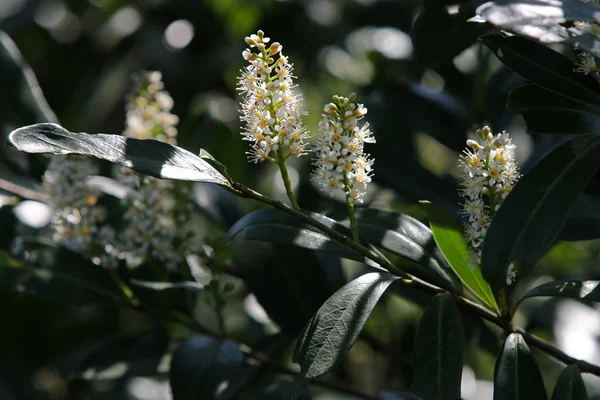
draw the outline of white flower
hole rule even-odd
[[[256,163],[271,160],[275,161],[280,157],[286,158],[291,155],[297,157],[307,154],[304,141],[309,136],[300,118],[305,114],[302,108],[302,96],[293,92],[294,85],[292,71],[292,65],[282,53],[282,45],[275,41],[268,48],[264,45],[270,41],[261,30],[257,33],[246,38],[246,42],[251,47],[243,52],[243,58],[249,62],[248,66],[241,71],[237,89],[241,94],[243,98],[241,105],[241,119],[245,124],[242,134],[244,140],[251,142],[251,149],[247,152],[249,161]],[[254,53],[251,48],[256,48],[258,52]]]
[[[587,75],[591,73],[598,73],[599,70],[595,56],[591,54],[586,52],[582,52],[579,56],[579,60],[576,64],[576,68],[574,68],[574,72],[579,72]]]
[[[516,273],[514,263],[511,263],[508,267],[506,273],[506,283],[507,285],[511,285],[516,279]]]
[[[367,185],[371,181],[373,160],[363,151],[364,143],[374,143],[375,141],[367,124],[359,128],[358,122],[366,114],[367,110],[363,105],[354,103],[356,96],[352,94],[347,98],[334,96],[335,103],[330,103],[325,106],[319,126],[320,130],[314,148],[317,154],[317,158],[314,164],[316,168],[312,178],[320,185],[323,190],[328,192],[332,195],[338,190],[343,190],[346,196],[347,201],[351,203],[361,202]]]
[[[475,262],[480,263],[482,246],[485,235],[493,217],[512,188],[519,178],[518,167],[514,159],[515,147],[508,134],[504,132],[494,137],[489,128],[485,127],[476,131],[477,140],[470,139],[466,141],[468,148],[464,150],[459,160],[461,171],[461,184],[460,193],[464,200],[461,212],[465,220],[465,238],[475,253]]]

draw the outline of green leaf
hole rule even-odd
[[[436,242],[452,268],[465,285],[482,301],[489,307],[498,311],[498,307],[489,284],[484,279],[480,268],[474,265],[471,257],[470,250],[464,240],[461,227],[446,211],[434,204],[429,202],[422,202],[425,206],[429,217],[431,229]]]
[[[558,240],[573,241],[580,241],[600,238],[600,199],[590,196],[584,196],[579,197],[576,201],[565,225],[559,235]]]
[[[600,107],[594,106],[574,100],[543,88],[534,84],[528,84],[515,88],[510,92],[507,107],[510,111],[522,114],[527,124],[528,133],[549,134],[568,134],[600,132]]]
[[[442,400],[460,398],[461,379],[463,363],[464,333],[460,313],[449,294],[443,293],[435,296],[425,310],[418,325],[412,361],[413,373],[413,388],[418,393],[424,393],[428,397]]]
[[[515,306],[515,310],[520,303],[526,299],[534,297],[562,297],[600,302],[600,281],[591,280],[587,281],[571,280],[559,280],[540,285],[532,289],[519,299]]]
[[[408,390],[396,390],[392,391],[386,391],[379,393],[379,398],[382,400],[423,400],[423,398]]]
[[[376,304],[390,284],[399,278],[388,273],[374,272],[363,275],[347,284],[331,296],[321,307],[305,327],[298,340],[293,357],[294,362],[300,364],[303,375],[308,379],[314,379],[324,374],[341,361],[352,346]]]
[[[118,135],[77,133],[70,132],[55,123],[43,123],[19,128],[9,135],[8,142],[21,151],[32,153],[48,153],[56,155],[73,154],[96,157],[130,168],[139,173],[153,176],[157,178],[214,183],[226,186],[230,185],[227,179],[208,163],[199,157],[179,147],[151,139],[145,140],[130,138]]]
[[[147,281],[135,279],[131,279],[130,282],[133,285],[149,289],[155,291],[161,291],[177,289],[182,289],[187,290],[193,292],[199,292],[203,290],[203,286],[196,282],[191,281],[181,282],[165,282]]]
[[[572,364],[566,367],[561,374],[555,387],[551,400],[587,400],[588,397],[584,383],[578,365]]]
[[[48,267],[16,260],[7,253],[0,250],[0,291],[21,292],[44,298],[69,304],[85,304],[89,303],[110,304],[123,301],[124,297],[106,270],[81,258],[76,254],[63,249],[55,255],[56,263]]]
[[[517,274],[525,275],[546,252],[557,237],[566,221],[572,207],[589,182],[600,168],[600,137],[592,135],[581,135],[561,145],[549,154],[520,179],[497,212],[487,231],[482,253],[482,269],[483,275],[494,291],[504,287],[506,269],[512,261],[517,260],[524,262]]]
[[[435,2],[425,2],[413,24],[412,35],[416,59],[419,63],[431,68],[436,68],[449,62],[462,51],[472,45],[476,39],[488,30],[488,26],[481,24],[475,24],[468,22],[468,18],[472,16],[472,8],[460,8],[458,12],[453,14],[449,13],[444,3],[453,4],[460,2],[456,0],[435,0]],[[437,29],[430,29],[433,25]],[[438,35],[443,31],[445,35]]]
[[[600,7],[592,3],[587,3],[575,0],[563,0],[559,2],[550,2],[542,0],[494,0],[477,7],[478,21],[484,20],[504,30],[508,30],[539,41],[549,43],[564,43],[592,53],[599,57],[600,53],[598,36],[589,32],[580,32],[576,34],[571,30],[565,27],[567,21],[586,21],[600,23]]]
[[[494,374],[494,400],[546,400],[547,398],[543,380],[539,370],[535,362],[523,337],[517,333],[511,333],[505,341],[503,351],[497,359]]]
[[[220,385],[227,382],[234,376],[241,366],[244,356],[237,343],[230,341],[219,341],[206,337],[198,336],[189,339],[180,345],[173,355],[169,376],[171,389],[174,400],[185,400],[214,399],[218,398],[218,390]]]
[[[574,62],[559,53],[533,41],[517,36],[506,36],[494,34],[495,35],[486,35],[480,38],[485,45],[491,49],[504,64],[518,74],[534,83],[551,91],[578,101],[593,105],[600,105],[600,89],[594,79],[589,76],[572,71],[576,66]]]

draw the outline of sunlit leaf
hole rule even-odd
[[[208,182],[228,186],[228,180],[203,159],[179,147],[151,139],[143,140],[125,137],[119,135],[76,133],[70,132],[55,123],[44,123],[22,127],[10,133],[8,142],[21,151],[32,153],[47,153],[57,155],[73,154],[96,157],[130,168],[139,173],[153,176],[158,178],[189,181]]]
[[[600,281],[590,280],[586,281],[572,280],[560,280],[558,281],[553,281],[533,288],[520,298],[515,307],[526,299],[534,297],[562,297],[600,302]]]
[[[164,282],[146,281],[134,279],[131,279],[130,282],[133,285],[153,290],[154,291],[161,291],[177,289],[181,289],[193,292],[199,292],[203,290],[203,286],[196,282],[191,281],[187,282],[170,282],[162,281]]]
[[[300,365],[304,376],[308,379],[314,379],[324,374],[341,361],[354,343],[373,309],[389,285],[399,278],[390,274],[381,272],[376,272],[363,275],[347,284],[331,296],[321,307],[305,327],[298,340],[292,360]]]
[[[426,207],[430,221],[430,225],[436,242],[450,265],[458,276],[469,289],[491,309],[499,310],[489,284],[484,279],[479,266],[474,265],[470,251],[462,235],[462,230],[459,224],[444,210],[432,203],[428,202],[422,202]]]

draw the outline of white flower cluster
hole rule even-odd
[[[51,160],[43,177],[42,190],[48,195],[49,205],[52,210],[52,222],[51,226],[53,238],[78,251],[86,253],[90,250],[98,225],[105,217],[106,212],[104,208],[97,205],[98,192],[86,183],[86,178],[98,172],[90,159],[76,156],[55,156]]]
[[[583,51],[582,50],[579,54],[574,71],[589,75],[597,79],[600,79],[600,70],[598,64],[598,59],[593,54]],[[589,34],[597,37],[597,40],[600,40],[600,25],[595,23],[580,21],[575,21],[571,30],[575,35]]]
[[[125,229],[117,235],[106,232],[107,242],[105,246],[106,255],[103,260],[108,266],[116,264],[118,259],[125,259],[131,268],[149,259],[157,260],[172,269],[184,261],[184,250],[180,247],[190,233],[189,225],[184,222],[191,222],[187,216],[181,214],[190,210],[177,206],[174,194],[176,183],[149,177],[140,178],[127,168],[121,168],[119,177],[131,190],[123,200],[126,210],[123,218]],[[160,72],[144,72],[137,80],[136,91],[130,95],[127,107],[127,120],[124,135],[141,139],[151,138],[176,145],[178,117],[169,112],[173,105],[173,100],[163,89]],[[143,125],[138,123],[143,120]]]
[[[123,134],[124,136],[142,139],[154,139],[176,145],[178,117],[170,112],[174,104],[172,97],[165,91],[161,73],[157,71],[149,71],[141,74],[135,78],[135,85],[128,97],[128,102],[126,106],[126,128]]]
[[[476,263],[480,263],[482,247],[485,235],[490,223],[496,212],[519,178],[519,170],[514,158],[515,145],[511,141],[509,134],[504,132],[495,136],[491,133],[490,128],[486,126],[476,132],[477,140],[467,140],[468,149],[464,150],[459,162],[462,172],[460,193],[464,200],[462,211],[465,221],[465,236],[476,256]]]
[[[316,144],[317,159],[315,165],[314,181],[332,195],[338,190],[343,190],[349,203],[361,202],[367,185],[371,181],[373,160],[364,151],[364,143],[376,143],[367,123],[360,127],[358,123],[368,111],[363,105],[355,103],[356,95],[352,94],[348,97],[333,96],[333,102],[326,105],[319,126],[319,133]]]
[[[309,136],[300,119],[304,113],[302,109],[302,96],[293,92],[293,85],[292,65],[282,53],[282,45],[276,41],[267,47],[270,40],[260,29],[257,33],[245,38],[246,43],[251,47],[243,52],[243,57],[251,64],[242,70],[238,85],[238,89],[243,97],[241,114],[240,118],[246,125],[242,133],[243,139],[251,142],[251,150],[247,152],[249,160],[255,163],[262,162],[266,160],[275,161],[285,160],[289,155],[298,157],[307,154],[304,141]]]

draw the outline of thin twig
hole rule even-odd
[[[401,284],[418,288],[433,294],[449,291],[429,283],[403,271],[394,265],[381,254],[363,246],[359,243],[316,220],[307,214],[293,209],[281,202],[269,198],[237,182],[232,182],[233,192],[239,196],[257,200],[287,213],[295,216],[304,222],[317,228],[325,233],[333,239],[342,243],[394,273],[402,279],[399,280]],[[600,376],[600,367],[569,356],[556,347],[520,328],[514,328],[498,315],[487,308],[456,293],[451,293],[459,306],[468,308],[483,318],[497,325],[507,333],[514,331],[520,333],[530,345],[543,351],[550,356],[566,364],[578,364],[580,371]]]
[[[49,199],[47,195],[14,183],[1,178],[0,179],[0,189],[18,196],[25,199],[34,200],[42,202],[47,203]]]

